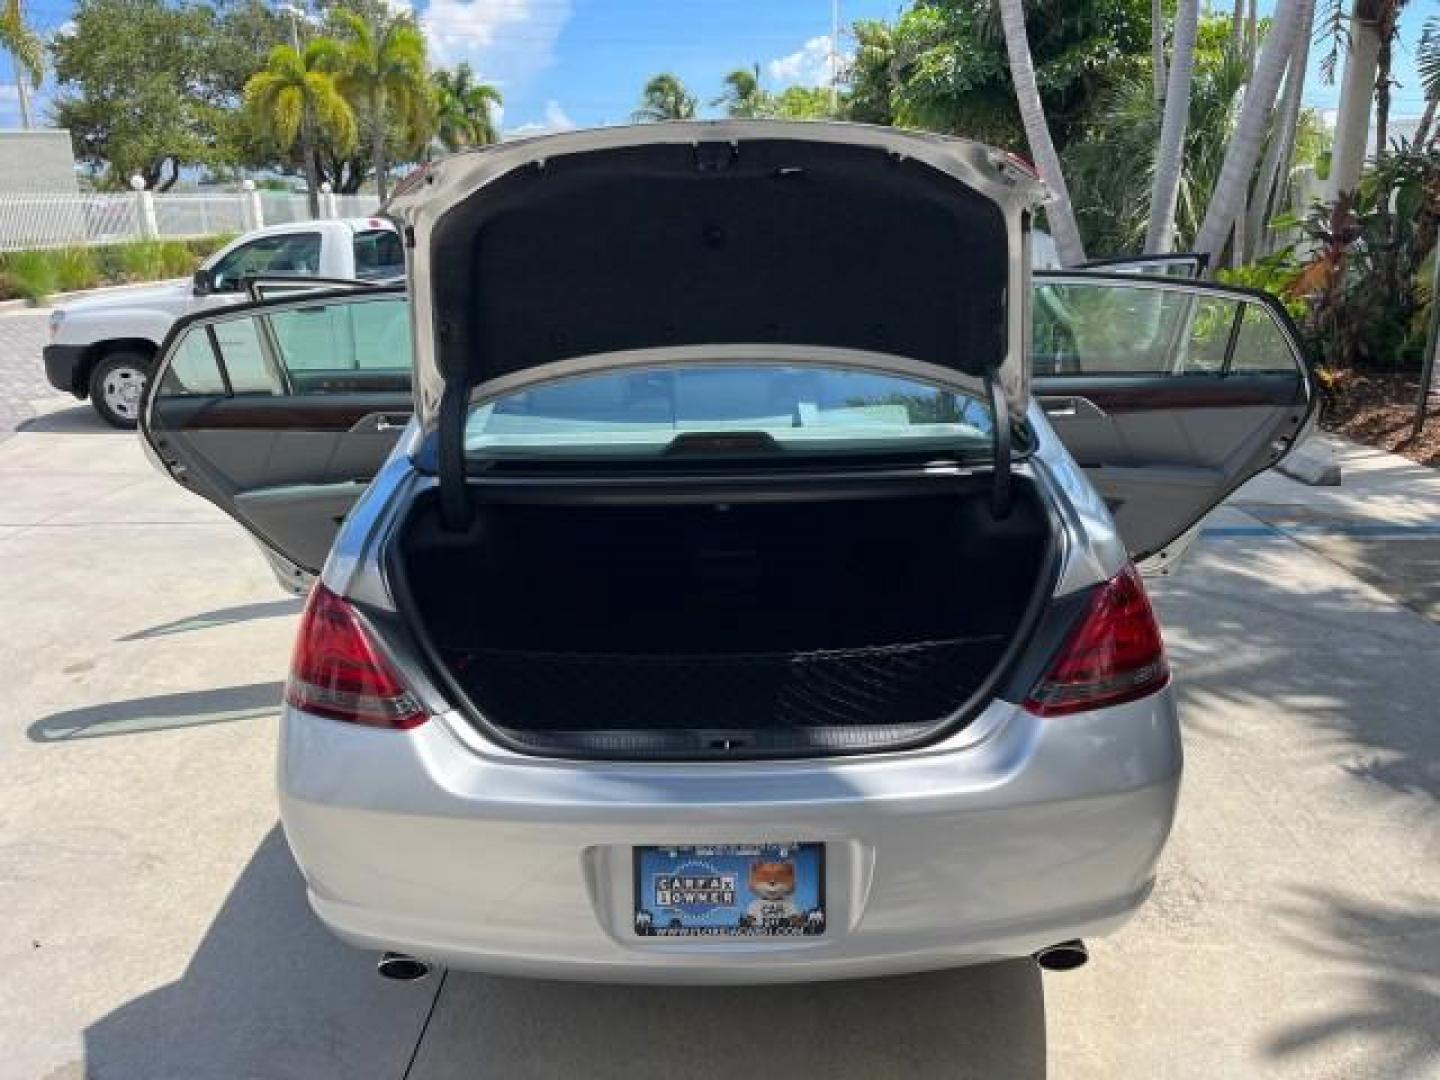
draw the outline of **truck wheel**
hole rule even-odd
[[[128,350],[119,350],[105,355],[92,371],[89,384],[89,396],[93,407],[100,417],[115,428],[134,429],[137,425],[140,408],[149,371],[149,357],[139,352]]]

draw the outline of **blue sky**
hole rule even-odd
[[[621,122],[636,106],[640,86],[651,73],[674,70],[706,103],[719,93],[721,75],[736,67],[759,62],[764,80],[774,88],[794,82],[818,84],[826,79],[830,24],[830,0],[414,0],[439,63],[468,59],[484,77],[501,85],[506,101],[503,126],[509,130]],[[1396,51],[1396,74],[1403,85],[1395,90],[1393,114],[1416,115],[1423,105],[1414,74],[1413,49],[1426,14],[1436,11],[1432,0],[1411,0]],[[842,26],[863,18],[890,18],[904,6],[901,0],[841,0]],[[53,31],[68,18],[71,0],[24,0],[29,19],[42,30]],[[0,126],[16,126],[19,112],[7,56],[0,61]],[[1305,100],[1318,108],[1335,106],[1339,87],[1324,86],[1313,62]],[[1273,0],[1260,0],[1262,14],[1273,8]],[[849,46],[842,34],[841,51]]]

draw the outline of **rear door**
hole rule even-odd
[[[1313,410],[1313,393],[1294,329],[1284,309],[1272,297],[1250,290],[1157,277],[1080,271],[1036,274],[1033,298],[1033,392],[1054,429],[1110,507],[1132,556],[1158,570],[1177,558],[1205,514],[1247,480],[1276,463],[1301,434]]]
[[[256,536],[285,584],[301,592],[322,567],[340,523],[383,463],[412,414],[410,338],[407,301],[402,290],[376,288],[251,303],[181,321],[166,343],[142,413],[141,430],[154,458],[173,478],[223,509]]]

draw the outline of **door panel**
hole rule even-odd
[[[400,291],[367,289],[361,294],[291,297],[250,304],[179,324],[166,346],[143,413],[142,432],[158,460],[174,479],[219,506],[255,536],[281,566],[314,574],[321,568],[341,522],[393,448],[411,413],[407,307]],[[356,325],[370,335],[366,348],[357,347]],[[358,325],[351,307],[369,305]],[[288,586],[296,575],[284,573]]]
[[[1284,311],[1266,297],[1244,290],[1127,274],[1036,274],[1033,390],[1048,420],[1111,509],[1126,545],[1137,560],[1166,555],[1215,506],[1246,480],[1278,461],[1305,423],[1313,404],[1308,375]]]

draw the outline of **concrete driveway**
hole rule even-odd
[[[1185,704],[1188,768],[1180,819],[1154,900],[1122,935],[1094,943],[1087,969],[1042,977],[1028,962],[892,980],[773,989],[596,988],[452,974],[409,986],[381,982],[370,958],[337,944],[314,922],[277,824],[272,779],[276,710],[298,604],[280,595],[247,539],[223,517],[153,474],[132,436],[107,431],[84,407],[39,389],[13,407],[21,430],[0,442],[0,577],[8,683],[0,709],[0,1078],[212,1078],[669,1077],[1440,1077],[1440,627],[1435,626],[1440,474],[1386,456],[1347,450],[1346,487],[1324,492],[1265,477],[1221,512],[1183,573],[1155,587]],[[0,346],[0,372],[39,358]]]

